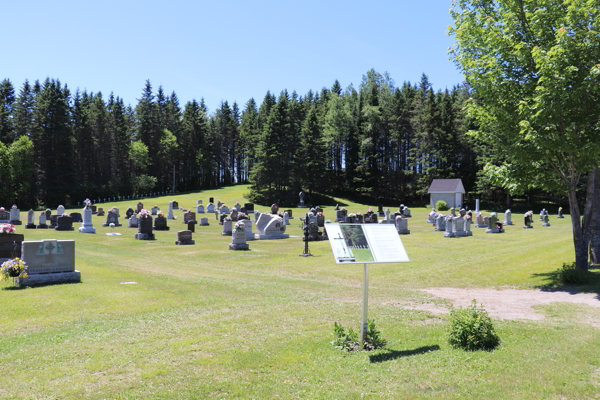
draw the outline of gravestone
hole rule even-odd
[[[444,218],[446,219],[445,224],[446,224],[445,229],[444,237],[452,238],[456,237],[456,235],[454,231],[454,222],[453,217],[450,215]]]
[[[486,228],[488,227],[486,223],[485,224],[485,219],[483,215],[481,213],[477,213],[476,218],[476,225],[474,225],[478,228]]]
[[[72,218],[72,222],[75,223],[79,223],[83,222],[83,219],[81,213],[75,212],[71,213],[68,215]]]
[[[283,217],[284,223],[284,225],[290,225],[289,220],[289,216],[287,211],[285,211],[284,214],[284,219]]]
[[[432,211],[428,214],[428,218],[427,223],[430,223],[435,224],[436,221],[435,221],[437,213],[435,209],[436,208],[432,208]]]
[[[146,217],[141,216],[138,221],[138,233],[136,233],[135,238],[137,240],[155,240],[155,235],[153,232],[153,219],[150,215],[144,216]]]
[[[504,231],[501,224],[498,221],[497,217],[495,213],[492,213],[489,219],[488,229],[484,232],[487,233],[503,233]]]
[[[345,215],[344,210],[336,210],[336,222],[344,222],[345,220]]]
[[[58,283],[77,282],[81,282],[81,272],[75,269],[75,240],[53,240],[31,241],[24,241],[21,246],[22,260],[26,262],[28,266],[28,278],[17,278],[16,283],[20,286],[28,286]]]
[[[248,250],[249,246],[246,242],[245,224],[240,221],[239,220],[236,224],[232,234],[232,243],[229,244],[229,250]]]
[[[510,209],[507,209],[504,214],[504,225],[513,225],[512,218],[512,213]]]
[[[0,234],[0,264],[8,260],[12,259],[16,257],[21,257],[21,245],[24,240],[24,234],[8,233]]]
[[[472,236],[473,232],[472,234],[471,228],[472,220],[468,218],[465,218],[464,221],[464,231],[466,232],[466,236]]]
[[[41,211],[39,215],[39,225],[36,227],[39,229],[47,229],[48,227],[48,225],[46,223],[46,213],[45,211]]]
[[[378,206],[378,213],[377,211],[378,216],[383,217],[384,215],[383,206],[384,205],[380,204]]]
[[[160,208],[155,206],[153,208],[152,206],[151,213],[153,215],[157,215],[160,210]]]
[[[93,227],[92,220],[93,214],[92,210],[90,206],[86,206],[83,210],[83,221],[80,225],[79,232],[82,233],[91,233],[95,234],[96,233],[96,229],[97,228]]]
[[[229,214],[229,212],[230,212],[228,207],[224,204],[220,206],[219,211],[220,214]]]
[[[58,223],[57,221],[59,217],[59,215],[52,215],[50,221],[50,227],[51,229],[55,229],[57,227]]]
[[[545,213],[546,210],[544,209],[543,208],[540,212],[540,221],[543,221],[543,217]]]
[[[532,213],[530,212],[526,212],[524,215],[524,226],[523,228],[527,229],[531,229],[533,228],[532,224],[533,222]]]
[[[204,205],[200,204],[198,206],[197,204],[196,211],[198,213],[205,213],[204,209]]]
[[[136,214],[132,214],[129,219],[128,222],[128,227],[131,228],[138,228],[138,218]]]
[[[398,233],[398,234],[405,235],[410,234],[410,230],[408,230],[408,220],[399,216],[399,217],[396,218],[396,229]]]
[[[11,208],[10,215],[10,223],[13,225],[21,225],[22,223],[20,220],[20,209],[16,208],[16,206],[14,206]]]
[[[543,221],[543,226],[545,227],[549,227],[552,225],[549,222],[549,218],[548,214],[544,214]]]
[[[178,203],[174,201],[170,201],[168,204],[168,219],[176,219],[176,217],[174,214],[174,208],[175,210],[178,206]]]
[[[27,229],[36,229],[35,218],[35,213],[31,208],[28,213],[28,222],[26,226],[24,227]]]
[[[407,207],[405,207],[403,211],[405,219],[406,218],[411,218],[412,216],[411,210]]]
[[[236,203],[235,207],[233,208],[238,212],[242,211],[241,210],[241,205],[238,203],[240,202]]]
[[[464,218],[467,212],[466,211],[464,208],[461,208],[459,212],[460,216]]]
[[[113,207],[112,209],[113,213],[115,213],[117,217],[121,217],[120,213],[120,209],[116,207]]]
[[[371,211],[364,215],[364,222],[367,223],[377,223],[378,221],[377,214]]]
[[[256,210],[255,215],[255,222],[257,222],[261,214],[259,210]]]
[[[59,207],[57,209],[57,215],[61,216],[62,215],[63,215],[65,211],[65,207],[61,205],[59,205]]]
[[[286,211],[288,214],[289,219],[294,219],[293,216],[293,210],[291,209],[287,209],[289,210],[284,210],[284,214]],[[315,212],[316,214],[316,211]]]
[[[563,213],[563,208],[561,207],[559,207],[558,212],[557,218],[564,218]]]
[[[104,208],[100,207],[96,210],[98,210],[96,214],[98,215],[96,216],[105,216]],[[92,210],[92,211],[94,215],[93,208]]]
[[[177,238],[176,245],[194,245],[196,241],[192,239],[192,232],[188,230],[177,231]]]
[[[230,220],[224,220],[223,223],[223,232],[220,234],[223,236],[231,236],[232,234],[232,221]]]
[[[229,216],[226,214],[217,214],[218,216],[217,220],[218,220],[220,225],[223,225],[223,223]]]
[[[179,207],[179,206],[178,202],[174,200],[173,202],[172,200],[172,204],[174,209],[178,209]]]
[[[71,217],[66,215],[61,215],[63,216],[58,216],[57,221],[57,225],[55,229],[55,230],[60,231],[71,231],[75,229],[72,225],[72,219]]]
[[[324,215],[316,215],[316,219],[318,227],[324,227],[325,219]]]
[[[245,209],[247,214],[254,213],[254,204],[252,203],[245,203],[244,206]]]
[[[255,239],[262,240],[275,239],[279,239],[288,238],[289,234],[285,234],[285,226],[283,222],[283,219],[276,215],[270,214],[260,214],[260,215],[256,223],[257,232],[259,232],[255,234]]]
[[[185,213],[184,214],[184,218],[183,220],[184,224],[189,224],[187,223],[193,222],[194,224],[198,223],[196,221],[196,215],[193,211],[189,211]]]
[[[167,224],[167,219],[163,216],[165,215],[158,215],[154,221],[154,230],[161,231],[167,231],[171,229],[169,228]]]
[[[453,218],[453,233],[454,231],[456,237],[462,237],[467,236],[467,233],[464,228],[465,226],[465,220],[462,216],[458,216],[458,217]]]
[[[230,216],[232,221],[237,222],[239,218],[239,213],[234,209],[233,209]]]
[[[203,226],[209,226],[208,218],[201,218],[200,221],[200,225]]]
[[[132,207],[130,207],[126,210],[126,214],[125,219],[127,219],[131,218],[132,215],[134,215],[134,211],[133,211]]]
[[[214,204],[210,203],[209,203],[207,207],[207,213],[212,213],[216,212],[214,210]]]
[[[116,227],[122,226],[121,225],[118,220],[118,216],[116,212],[112,210],[110,210],[107,215],[106,218],[105,222],[102,227],[108,227],[111,225],[109,224],[114,224],[115,228]]]
[[[195,231],[195,225],[198,223],[195,221],[189,221],[187,224],[187,229],[191,231],[193,234]]]
[[[144,208],[144,207],[142,202],[138,202],[136,206],[137,208],[136,214],[137,213],[139,214]]]
[[[102,210],[100,207],[97,212],[97,208],[95,205],[94,205],[89,206],[91,207],[93,215],[94,214],[98,214],[96,213],[101,211],[99,210]]]
[[[203,205],[203,200],[197,200],[197,206],[202,205]]]
[[[246,242],[247,241],[255,240],[254,234],[252,229],[253,223],[252,221],[248,219],[243,219],[245,220],[238,221],[245,225]]]
[[[303,191],[300,191],[299,194],[299,203],[298,207],[301,208],[305,208],[305,204],[304,201],[305,195]]]
[[[275,203],[273,205],[272,203],[271,210],[271,214],[276,215],[277,215],[279,210],[279,206]]]
[[[445,231],[446,227],[446,223],[445,216],[439,213],[436,219],[436,224],[434,230],[437,231]]]
[[[214,198],[212,197],[209,198],[209,203],[214,203]]]
[[[480,200],[478,199],[476,199],[476,214],[479,214],[480,212]]]
[[[51,211],[50,209],[46,209],[45,214],[46,212],[46,219],[48,222],[51,218]],[[0,219],[2,219],[1,217]]]

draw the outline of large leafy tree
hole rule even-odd
[[[453,58],[464,73],[475,94],[472,100],[467,102],[468,112],[476,118],[479,128],[475,135],[494,146],[506,161],[508,178],[531,180],[536,179],[539,185],[549,190],[563,190],[568,196],[572,217],[572,225],[577,269],[588,269],[587,249],[591,234],[590,228],[596,168],[600,165],[600,33],[600,3],[596,0],[454,0],[451,12],[454,23],[449,32],[456,36],[457,43],[450,51]],[[587,192],[582,224],[576,189],[584,174],[589,174]]]

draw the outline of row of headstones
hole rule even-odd
[[[146,194],[131,195],[125,196],[120,196],[105,198],[101,198],[93,200],[92,199],[92,203],[102,203],[129,200],[155,197],[167,195],[173,193],[173,191],[161,191],[163,192],[158,192]],[[83,203],[77,202],[78,206]]]

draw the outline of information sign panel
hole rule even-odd
[[[410,261],[394,225],[388,224],[348,224],[326,223],[325,227],[336,263],[340,264],[351,263],[385,263],[408,262]]]

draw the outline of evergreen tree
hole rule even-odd
[[[13,112],[15,104],[15,100],[14,87],[9,79],[4,79],[0,84],[0,141],[7,143],[11,143],[15,140],[14,125],[14,116]]]

